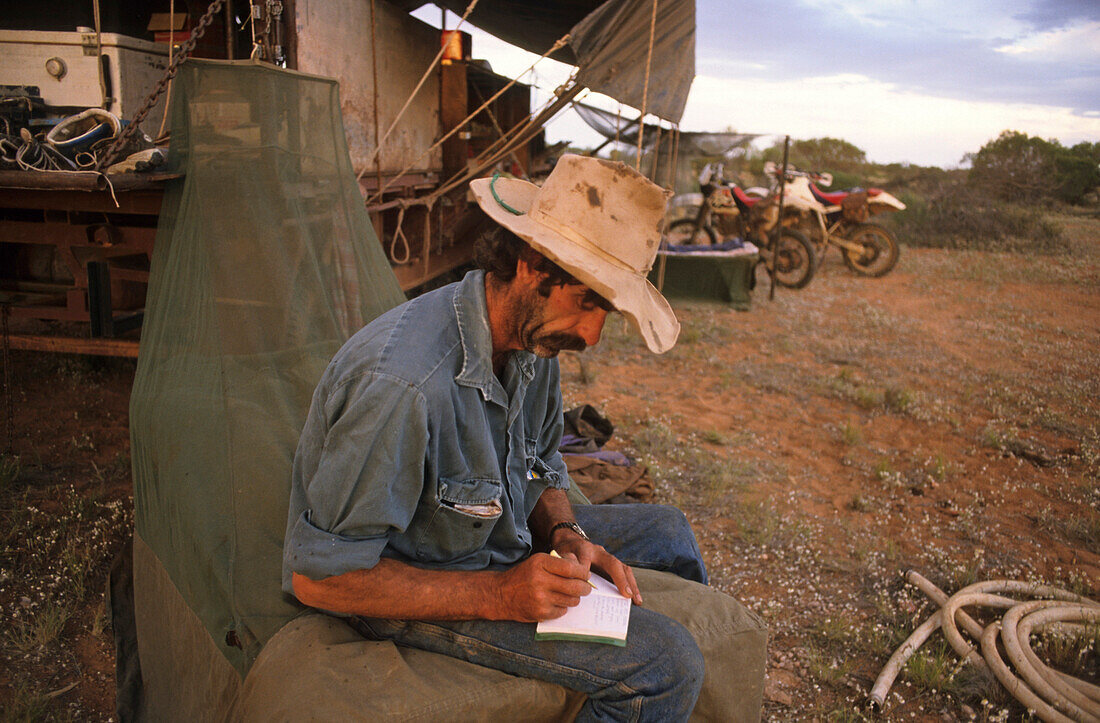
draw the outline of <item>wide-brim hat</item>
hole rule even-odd
[[[673,347],[681,327],[667,301],[647,279],[659,247],[667,201],[671,194],[625,164],[572,154],[562,156],[542,186],[514,178],[477,179],[469,184],[479,205],[492,218],[611,303],[638,330],[651,352],[662,353]]]

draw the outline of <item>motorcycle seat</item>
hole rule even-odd
[[[869,198],[873,198],[883,193],[883,190],[878,188],[871,188],[865,189],[858,187],[832,192],[825,192],[816,187],[816,185],[811,184],[811,190],[818,201],[833,205],[840,205],[846,197],[853,193],[866,192]]]
[[[825,192],[820,190],[814,184],[810,184],[810,188],[816,200],[824,204],[831,205],[840,205],[847,196],[850,195],[850,191]]]
[[[734,196],[737,200],[739,204],[750,208],[762,199],[747,195],[739,186],[731,185],[731,190]]]

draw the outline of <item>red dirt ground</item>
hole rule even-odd
[[[967,582],[999,576],[1051,581],[1095,596],[1100,586],[1100,436],[1100,266],[1100,222],[1076,217],[1064,219],[1075,251],[1060,257],[1046,257],[904,248],[900,267],[882,279],[856,278],[832,256],[803,292],[780,290],[771,303],[763,279],[749,313],[704,303],[675,303],[685,329],[676,350],[655,359],[613,320],[600,347],[562,359],[567,404],[592,402],[618,425],[613,445],[639,455],[657,484],[656,501],[676,503],[690,513],[716,584],[759,612],[772,629],[767,719],[852,719],[890,649],[881,639],[909,633],[925,603],[900,583],[900,573],[914,567],[950,591]],[[133,362],[10,352],[12,426],[0,408],[0,452],[10,446],[20,472],[14,480],[4,478],[0,609],[7,620],[0,670],[0,698],[10,719],[108,720],[113,713],[113,642],[102,612],[105,572],[132,524],[127,417]],[[1019,712],[1003,701],[981,705],[981,694],[898,682],[886,719],[993,720],[1003,710]],[[65,548],[82,552],[88,582],[81,591],[57,581],[67,570],[50,566]],[[28,641],[27,636],[50,603],[71,612],[55,636]],[[53,531],[60,535],[45,552],[35,540]],[[843,620],[844,632],[824,624]]]

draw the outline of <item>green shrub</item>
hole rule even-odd
[[[1046,140],[1016,131],[1006,130],[969,157],[972,165],[968,180],[969,184],[981,190],[984,194],[1006,200],[1020,200],[1031,202],[1053,199],[1076,204],[1081,203],[1088,192],[1100,184],[1100,169],[1097,158],[1100,153],[1095,144],[1084,142],[1068,148],[1056,140]]]
[[[940,248],[1037,253],[1061,253],[1067,251],[1069,246],[1060,226],[1046,216],[1040,208],[1033,206],[1021,206],[995,199],[969,185],[948,182],[927,197],[903,194],[907,209],[892,216],[892,223],[909,245]]]

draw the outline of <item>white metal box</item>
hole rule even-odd
[[[96,33],[10,30],[0,30],[0,85],[37,86],[44,101],[51,105],[86,108],[103,106],[103,98],[97,65]],[[102,54],[107,58],[105,76],[109,99],[113,99],[107,109],[124,119],[132,118],[161,77],[168,65],[168,46],[114,33],[101,33]],[[165,97],[163,93],[143,125],[143,130],[150,135],[157,132],[164,110]]]

